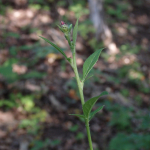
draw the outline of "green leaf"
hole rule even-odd
[[[42,78],[47,74],[36,71],[32,71],[30,72],[19,76],[23,79],[35,78],[39,79],[37,78]]]
[[[104,106],[100,106],[102,107],[97,108],[95,111],[91,112],[89,116],[89,120],[91,120],[97,112],[98,112],[103,109]]]
[[[97,61],[101,52],[103,49],[103,48],[96,51],[91,55],[88,57],[84,63],[83,68],[83,81],[84,81],[86,77]]]
[[[62,32],[63,32],[62,28],[58,25],[57,25]]]
[[[76,114],[68,114],[71,115],[76,116],[80,118],[84,118],[84,115]]]
[[[69,130],[73,132],[76,132],[78,130],[79,126],[77,125],[75,125],[69,128]]]
[[[94,75],[92,75],[88,77],[83,81],[85,81],[92,77]]]
[[[69,32],[70,32],[72,28],[72,24],[70,24],[69,27]]]
[[[75,140],[82,140],[85,136],[82,132],[78,132],[78,133],[75,138],[77,139]]]
[[[105,91],[103,92],[98,96],[92,98],[85,102],[85,104],[83,106],[83,111],[86,118],[89,118],[89,115],[92,109],[92,108],[96,102],[100,97],[108,94],[109,93]]]
[[[13,64],[17,63],[18,61],[18,60],[14,58],[10,58],[12,59],[9,59],[6,61],[5,62],[1,67],[0,65],[0,75],[2,75],[6,80],[6,82],[11,83],[12,83],[18,80],[19,78],[18,74],[14,72],[13,71]]]
[[[75,45],[77,37],[78,27],[78,19],[77,19],[73,32],[73,44]]]
[[[39,36],[39,37],[43,39],[54,47],[67,59],[68,61],[68,59],[65,53],[56,45],[47,39],[43,37]]]

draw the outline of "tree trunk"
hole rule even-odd
[[[93,23],[96,30],[96,36],[97,40],[98,40],[102,39],[105,45],[106,46],[107,46],[109,50],[108,52],[111,54],[115,54],[119,52],[119,51],[116,45],[113,41],[113,39],[111,31],[107,25],[104,18],[103,1],[104,0],[89,0],[90,16],[91,19]]]

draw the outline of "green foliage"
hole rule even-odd
[[[39,42],[36,43],[32,45],[28,45],[16,46],[11,47],[10,50],[10,52],[12,48],[14,50],[15,48],[17,52],[20,51],[28,51],[36,49],[34,48],[39,48],[40,46]]]
[[[35,113],[40,111],[41,110],[37,107],[35,107],[34,98],[36,97],[33,95],[23,95],[20,93],[16,93],[18,94],[10,94],[8,98],[9,99],[6,99],[0,100],[0,107],[8,109],[17,108],[19,107],[22,111],[30,113]]]
[[[47,39],[43,37],[40,36],[40,37],[50,44],[58,50],[68,61],[68,59],[66,55],[63,51],[62,49],[61,49],[56,45]]]
[[[122,53],[122,55],[127,54],[136,54],[141,50],[141,46],[139,45],[133,45],[135,46],[128,44],[124,44],[126,45],[122,45],[120,48],[120,49]]]
[[[29,0],[29,4],[33,4],[37,3],[43,5],[41,4],[45,4],[45,2],[41,0]]]
[[[56,139],[57,140],[50,141],[50,146],[53,147],[58,145],[62,142],[60,140]]]
[[[17,38],[17,39],[21,36],[17,33],[13,32],[7,32],[6,34],[5,32],[5,36],[4,34],[5,38],[10,37]]]
[[[45,121],[47,115],[46,111],[40,109],[39,107],[35,106],[34,97],[36,96],[32,95],[23,95],[20,93],[16,94],[10,94],[8,99],[4,100],[0,100],[0,107],[7,109],[18,108],[24,113],[28,114],[28,118],[26,119],[21,120],[19,126],[20,128],[24,128],[27,129],[28,132],[32,134],[37,134],[40,128],[40,124],[38,123]]]
[[[91,49],[95,49],[94,50],[99,48],[100,47],[104,47],[104,46],[103,42],[98,41],[96,38],[91,38],[93,39],[89,39],[88,44],[93,48]],[[86,35],[82,37],[86,39],[88,36],[89,31],[91,33],[95,33],[96,32],[94,27],[93,26],[88,26],[89,29],[85,31],[87,31],[87,33],[85,32]],[[83,32],[87,27],[87,25],[81,30],[84,30],[79,32],[83,33],[81,32],[85,33]],[[109,55],[106,53],[101,53],[104,55]],[[89,24],[91,25],[91,23]],[[82,34],[81,33],[81,35],[82,35]]]
[[[14,73],[13,71],[13,67],[12,69],[13,64],[17,63],[19,61],[17,59],[11,58],[12,59],[8,59],[1,67],[0,65],[0,74],[2,74],[9,84],[10,83],[15,82],[18,78],[18,77],[17,73]]]
[[[87,102],[85,102],[85,104],[83,105],[83,112],[84,112],[84,116],[85,116],[85,118],[89,118],[90,112],[91,112],[92,108],[98,99],[102,96],[103,96],[108,94],[108,92],[105,91],[101,93],[99,96],[97,96],[90,99]],[[91,114],[90,118],[91,118],[91,116],[93,116],[94,114],[98,112],[96,112]],[[93,115],[92,114],[93,114]]]
[[[85,81],[94,76],[92,75],[88,76],[85,80]]]
[[[75,138],[77,139],[75,140],[80,140],[84,139],[85,135],[81,132],[78,132]]]
[[[20,75],[21,78],[26,79],[27,79],[33,78],[38,79],[42,78],[47,74],[39,72],[35,71],[30,71],[30,72],[23,75]]]
[[[123,96],[128,97],[129,95],[129,90],[127,89],[123,89],[120,91]]]
[[[95,45],[95,43],[92,43],[91,38],[90,40],[89,38],[89,34],[91,34],[95,33],[95,28],[94,28],[92,23],[91,20],[85,20],[87,21],[82,21],[79,25],[78,29],[80,34],[82,37],[83,38],[86,40],[88,40],[89,39],[89,42],[87,42],[91,45],[89,46],[94,46],[97,50],[99,47],[103,47],[98,45],[99,44]],[[87,29],[88,27],[88,31]]]
[[[0,0],[0,15],[5,15],[7,6],[4,4],[2,4],[4,3]]]
[[[109,150],[115,150],[119,149],[124,150],[141,150],[141,149],[145,150],[149,150],[150,148],[150,135],[148,134],[142,135],[144,134],[133,134],[135,133],[127,135],[123,133],[118,133],[111,141],[109,145]]]
[[[40,140],[36,140],[32,142],[33,148],[32,146],[31,150],[44,150],[42,149],[47,150],[48,150],[50,145],[51,146],[53,147],[61,143],[61,141],[56,139],[57,140],[53,140],[45,139],[44,141]]]
[[[118,76],[120,78],[125,78],[125,77],[130,81],[134,83],[136,83],[137,80],[140,84],[141,80],[145,79],[144,78],[144,73],[141,71],[140,71],[139,67],[140,69],[140,64],[135,62],[135,63],[129,65],[125,65],[121,67],[117,70]]]
[[[42,150],[43,149],[48,150],[48,146],[50,146],[50,140],[48,139],[44,140],[46,141],[35,140],[32,144],[34,145],[32,149],[31,147],[31,150]]]
[[[112,75],[106,77],[106,79],[107,81],[112,82],[116,85],[119,85],[121,80],[121,78],[114,76],[110,76]]]
[[[109,149],[112,150],[120,149],[123,150],[134,150],[134,147],[132,139],[131,141],[130,138],[128,136],[123,133],[120,133],[116,135],[111,141],[109,145]]]
[[[130,117],[129,112],[125,109],[119,109],[121,110],[117,110],[113,112],[110,123],[111,126],[115,126],[119,129],[122,129],[129,128],[131,124],[130,123]]]
[[[14,101],[3,99],[1,100],[0,101],[0,108],[3,107],[5,107],[7,109],[15,108],[16,106],[16,102]]]
[[[9,51],[12,56],[16,57],[17,53],[20,51],[29,51],[33,54],[32,55],[31,57],[26,57],[28,58],[24,57],[20,59],[22,60],[18,59],[18,61],[19,61],[26,65],[30,67],[33,66],[42,59],[46,57],[48,54],[53,53],[57,53],[57,52],[54,47],[50,46],[41,46],[37,43],[33,45],[25,45],[17,47],[15,46],[11,47]]]
[[[150,128],[149,124],[150,124],[149,108],[148,110],[141,111],[133,111],[132,112],[133,108],[129,108],[116,104],[114,104],[108,101],[105,101],[103,104],[105,104],[106,105],[105,109],[107,109],[111,114],[109,125],[113,126],[114,129],[116,129],[116,134],[110,141],[108,150],[115,150],[119,149],[124,150],[141,150],[141,149],[145,150],[149,150],[150,145],[148,144],[150,141],[150,137],[147,133],[147,132]],[[121,133],[117,130],[122,130],[122,133]],[[102,104],[101,102],[99,105],[103,105]],[[134,125],[133,123],[134,121]]]
[[[139,91],[144,92],[142,93],[149,94],[150,92],[150,88],[149,87],[145,87],[142,83],[142,85],[141,87],[138,83],[139,87]]]
[[[107,13],[113,17],[116,17],[116,19],[123,20],[123,21],[128,19],[128,16],[126,14],[131,7],[129,2],[125,1],[120,1],[118,0],[114,2],[115,1],[109,0],[105,0],[104,5],[105,8]]]
[[[76,114],[68,114],[71,115],[76,116],[82,119],[83,117],[84,119],[84,115]]]
[[[30,49],[34,54],[34,57],[32,57],[32,62],[33,60],[36,61],[33,59],[40,60],[41,58],[45,58],[48,54],[56,52],[55,50],[56,49],[51,46],[45,46],[43,47],[39,46],[35,46]]]
[[[131,128],[131,114],[133,109],[131,108],[133,107],[129,108],[125,107],[118,104],[114,104],[108,101],[107,101],[103,103],[100,103],[100,105],[104,105],[106,106],[105,108],[109,111],[111,112],[111,116],[109,124],[111,126],[117,127],[117,129],[122,130],[130,130]]]
[[[73,78],[66,83],[66,87],[69,92],[70,89],[74,89],[77,93],[78,88],[76,82],[76,80],[77,79]]]
[[[58,6],[62,7],[66,5],[68,3],[65,1],[58,1],[57,3],[57,7]]]
[[[29,119],[27,119],[21,120],[20,125],[19,123],[19,128],[23,128],[27,129],[28,133],[35,135],[37,135],[40,129],[41,128],[40,123],[45,121],[47,115],[46,111],[40,109],[36,109],[39,110],[32,115],[30,115]]]
[[[135,96],[135,101],[138,103],[136,104],[140,106],[142,103],[142,97],[140,95],[136,95],[138,96]]]
[[[112,107],[113,112],[111,117],[110,124],[111,126],[115,126],[119,129],[126,129],[131,127],[131,125],[130,118],[131,120],[130,112],[131,110],[124,107],[119,107],[119,105],[114,105],[116,106]]]
[[[79,2],[75,4],[70,6],[69,9],[69,10],[74,12],[76,15],[77,16],[88,15],[90,11],[89,10],[89,9],[84,6],[86,4],[83,3],[82,5],[82,1]]]
[[[68,129],[72,132],[76,132],[78,130],[79,126],[77,125],[75,125],[71,127]]]
[[[46,4],[42,6],[39,2],[39,4],[35,4],[34,2],[34,4],[32,3],[30,4],[29,5],[30,10],[31,9],[38,10],[43,9],[41,10],[49,11],[50,9],[50,7],[48,6],[46,6]]]
[[[138,128],[139,130],[143,130],[147,131],[150,130],[150,115],[148,114],[144,114],[146,115],[139,115],[138,118],[140,121],[139,125],[138,123]],[[148,111],[148,113],[149,113],[149,112]]]
[[[18,75],[17,73],[13,72],[13,65],[19,62],[18,61],[18,60],[14,58],[10,58],[12,59],[8,59],[0,68],[0,75],[1,73],[6,80],[6,82],[11,83],[16,82],[18,80],[22,79],[37,78],[41,78],[45,76],[46,75],[45,73],[41,73],[36,71],[32,71],[22,75]]]
[[[26,112],[31,112],[33,109],[35,104],[34,103],[34,98],[33,100],[34,96],[32,95],[28,95],[26,96],[22,96],[20,99],[20,105],[22,105],[22,106]]]
[[[95,111],[91,112],[89,116],[89,120],[90,120],[94,117],[96,113],[103,109],[104,106],[100,106],[102,107],[97,108]]]
[[[39,121],[34,119],[25,119],[21,121],[19,125],[19,128],[23,128],[27,129],[28,133],[33,134],[35,134],[35,136],[38,132],[40,128],[39,123]]]
[[[63,60],[61,62],[61,70],[64,71],[66,70],[66,62],[67,61]]]
[[[91,82],[94,82],[94,83],[96,82],[96,83],[100,83],[101,81],[99,77],[102,75],[102,72],[99,69],[96,69],[94,68],[89,72],[89,76],[84,80],[88,82],[85,82],[85,84],[86,86],[90,86],[90,84]],[[87,79],[91,78],[90,80]],[[91,77],[92,77],[92,78]]]
[[[101,52],[103,49],[102,49],[95,51],[93,54],[88,57],[84,63],[83,68],[83,80],[82,78],[83,82],[86,78],[86,77],[97,61]]]

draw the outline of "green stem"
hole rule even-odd
[[[77,68],[76,61],[76,54],[77,53],[73,52],[73,67],[76,79],[79,91],[82,105],[83,106],[85,102],[84,101],[83,88],[83,84],[81,80],[80,82],[80,80]]]
[[[89,124],[89,120],[87,119],[86,118],[85,122],[87,133],[89,144],[90,150],[93,150],[92,142],[90,130]]]
[[[74,70],[77,83],[79,90],[81,100],[82,106],[83,106],[85,102],[84,102],[83,87],[83,81],[80,81],[80,80],[77,68],[76,60],[76,56],[75,49],[73,51],[73,70]],[[89,122],[89,118],[88,120],[86,117],[85,122],[87,133],[89,144],[90,150],[93,150],[92,143],[92,141],[90,131]]]

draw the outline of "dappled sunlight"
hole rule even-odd
[[[108,52],[111,56],[112,55],[119,53],[119,50],[114,42],[112,43],[110,43],[106,46],[108,46]]]
[[[73,71],[68,74],[69,73],[63,72],[61,71],[59,75],[61,78],[70,79],[68,78],[73,78],[74,76],[74,72]]]
[[[58,10],[58,12],[61,16],[65,15],[66,11],[66,10],[62,8],[58,8],[57,12]]]
[[[21,66],[17,64],[13,64],[12,69],[13,67],[13,72],[14,72],[18,74],[25,74],[27,71],[27,67],[22,65],[23,66]]]
[[[10,124],[12,124],[15,120],[15,119],[14,115],[10,112],[4,112],[0,111],[0,126],[7,124],[5,125]]]
[[[81,58],[77,58],[76,62],[78,63],[76,64],[80,66],[83,65],[83,59]]]
[[[76,46],[77,51],[82,51],[84,49],[84,45],[80,42],[77,41]]]
[[[52,20],[49,15],[50,14],[46,13],[48,14],[44,13],[42,15],[37,13],[39,12],[36,10],[28,9],[24,9],[26,10],[15,10],[10,13],[8,11],[8,16],[12,22],[14,26],[15,25],[18,25],[16,26],[22,27],[27,25],[32,24],[32,26],[37,26],[42,23],[42,24],[51,23],[52,21]]]
[[[32,20],[35,14],[35,12],[31,10],[25,9],[27,10],[15,10],[11,12],[7,12],[9,13],[7,14],[9,19],[11,20],[11,24],[14,26],[22,27],[27,25],[32,21],[31,18]]]
[[[127,29],[122,27],[118,27],[117,30],[119,36],[126,36],[127,34]]]
[[[125,56],[121,59],[123,60],[122,63],[124,65],[128,65],[134,63],[136,60],[137,62],[137,59],[135,55],[127,55],[129,56]]]

